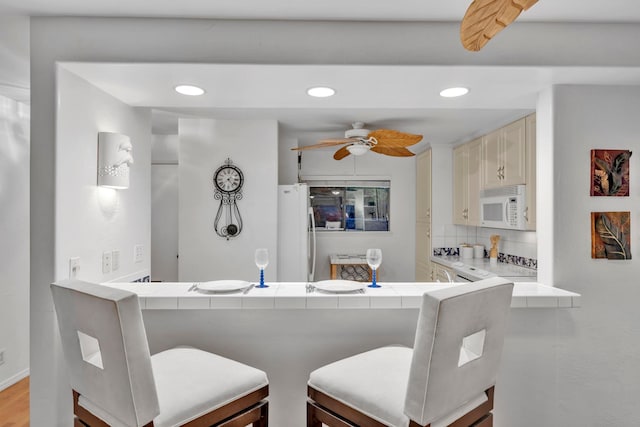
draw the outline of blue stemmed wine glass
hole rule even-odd
[[[264,284],[264,270],[267,266],[269,262],[268,250],[265,248],[260,248],[255,250],[255,261],[256,265],[260,270],[260,282],[257,288],[265,288],[269,286]]]
[[[368,286],[372,288],[377,288],[382,287],[376,283],[376,271],[381,264],[382,260],[382,253],[381,249],[367,249],[366,256],[367,263],[372,271],[372,283]]]

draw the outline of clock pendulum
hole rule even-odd
[[[242,171],[238,167],[234,165],[230,158],[227,158],[223,165],[218,168],[214,174],[213,178],[214,190],[214,200],[220,200],[220,204],[214,222],[214,229],[218,235],[228,240],[232,237],[239,235],[242,230],[242,220],[239,209],[236,202],[243,198],[241,190],[244,182],[244,177]]]

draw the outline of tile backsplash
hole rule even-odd
[[[455,225],[445,225],[433,227],[432,241],[433,253],[443,255],[459,255],[458,246],[463,243],[474,244],[481,244],[485,246],[485,256],[488,256],[488,252],[491,246],[490,236],[496,234],[501,236],[498,246],[498,261],[537,269],[537,236],[535,231],[525,231],[507,230]]]

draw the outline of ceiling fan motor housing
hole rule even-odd
[[[348,129],[350,130],[345,131],[345,138],[361,138],[366,139],[371,131],[364,128],[364,122],[353,122],[352,125],[353,129]]]

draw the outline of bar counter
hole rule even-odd
[[[192,288],[195,283],[164,282],[166,283],[105,283],[105,285],[126,289],[137,293],[140,299],[142,309],[150,310],[161,309],[342,309],[389,309],[418,308],[423,293],[445,287],[458,285],[447,283],[391,283],[379,282],[380,288],[365,288],[364,293],[332,294],[319,291],[307,292],[306,283],[269,283],[267,288],[252,288],[246,293],[202,293]],[[580,295],[569,291],[532,282],[519,282],[515,283],[511,308],[574,308],[580,306]]]
[[[345,357],[381,346],[396,344],[412,346],[421,296],[424,292],[454,285],[433,283],[383,283],[379,289],[366,288],[364,294],[329,294],[316,291],[309,293],[305,283],[268,283],[268,288],[260,289],[253,287],[246,293],[206,294],[191,290],[193,283],[104,283],[106,285],[133,291],[139,294],[151,352],[155,353],[179,345],[191,345],[254,366],[267,372],[270,383],[270,425],[281,427],[301,427],[306,423],[306,383],[310,372],[319,367]],[[518,353],[523,347],[519,316],[524,316],[522,322],[540,329],[541,334],[546,335],[556,314],[579,305],[579,295],[557,289],[535,284],[517,284],[514,291],[512,317],[514,328],[511,341]],[[522,355],[513,360],[507,353],[511,340],[508,336],[505,343],[505,383],[502,389],[499,381],[496,390],[496,409],[520,410],[506,401],[515,393],[525,392],[516,385],[508,385],[510,369],[522,369]],[[503,414],[503,418],[509,419],[509,414]]]

